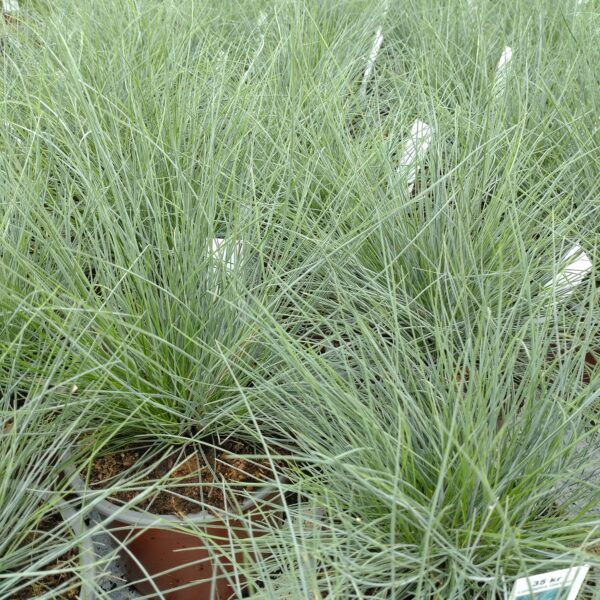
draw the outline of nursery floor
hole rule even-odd
[[[115,557],[103,567],[101,579],[99,581],[99,586],[104,593],[104,597],[113,600],[130,600],[141,597],[132,586],[128,585],[123,566],[118,557]],[[94,536],[94,549],[96,556],[103,557],[114,553],[115,547],[110,535],[104,533]],[[90,516],[89,525],[93,525],[101,522],[102,518],[97,512],[93,512]]]

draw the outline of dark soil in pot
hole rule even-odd
[[[126,503],[135,499],[144,484],[136,485],[134,491],[121,491],[95,506],[109,523],[108,528],[122,546],[122,559],[130,579],[140,592],[151,597],[159,597],[159,593],[167,600],[224,600],[235,597],[234,589],[227,577],[234,577],[237,566],[252,557],[242,549],[242,540],[262,535],[270,518],[277,519],[279,511],[273,508],[279,496],[274,488],[265,488],[264,484],[274,479],[269,461],[245,459],[239,455],[253,454],[253,449],[241,442],[228,441],[217,448],[204,446],[176,448],[158,460],[147,446],[127,449],[96,459],[92,465],[88,480],[92,489],[107,487],[123,472],[145,472],[144,480],[150,482],[158,480],[174,481],[135,504],[135,510],[119,509]],[[180,530],[186,520],[203,533],[202,537]],[[227,511],[227,518],[223,518],[222,508]],[[237,580],[240,585],[244,582],[239,576]],[[244,518],[234,517],[241,512]]]
[[[60,573],[51,573],[34,581],[19,591],[8,596],[6,600],[30,600],[48,593],[65,585],[74,574],[67,569],[71,564],[74,570],[79,561],[78,549],[70,550],[48,565],[43,569],[50,571],[60,570]],[[42,521],[37,531],[32,532],[27,538],[26,543],[43,543],[43,537],[50,535],[52,531],[59,527],[62,520],[59,514],[51,514]],[[78,600],[80,596],[80,584],[75,584],[74,586],[61,591],[54,597],[61,600]]]
[[[148,476],[149,481],[161,480],[167,476],[180,482],[173,488],[177,494],[164,490],[136,504],[136,508],[145,510],[155,514],[164,514],[180,516],[196,513],[200,510],[199,503],[218,509],[225,509],[226,503],[221,482],[226,482],[228,489],[251,492],[258,483],[272,479],[272,470],[267,460],[252,461],[235,456],[242,454],[251,454],[253,450],[238,442],[226,442],[219,450],[211,449],[202,455],[192,447],[185,447],[166,456],[152,469]],[[139,464],[142,468],[147,461],[145,448],[135,448],[101,457],[94,461],[89,478],[90,488],[95,489],[109,486],[115,477]],[[134,499],[138,495],[138,491],[121,491],[111,496],[111,502],[124,504]]]

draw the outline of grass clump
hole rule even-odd
[[[116,438],[132,441],[152,437],[169,443],[231,435],[252,440],[270,460],[286,455],[288,483],[277,483],[287,520],[254,544],[259,559],[242,568],[256,598],[498,598],[508,596],[515,577],[583,563],[594,567],[585,594],[593,598],[598,539],[597,428],[599,373],[589,354],[598,352],[598,87],[593,67],[598,10],[594,3],[548,2],[375,3],[370,0],[331,2],[144,2],[101,0],[90,10],[61,3],[30,3],[19,27],[5,26],[0,172],[0,308],[2,312],[0,382],[7,419],[38,413],[75,440],[71,411],[83,411],[81,427],[99,447]],[[413,186],[398,168],[415,121],[431,125],[431,143],[418,162]],[[555,284],[569,266],[565,254],[579,246],[592,262],[590,273],[566,295]],[[376,30],[384,37],[367,84],[361,84]],[[504,47],[513,51],[500,87],[496,66]],[[7,444],[19,455],[18,439],[4,435]]]

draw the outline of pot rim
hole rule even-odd
[[[107,500],[101,500],[93,504],[93,508],[105,517],[109,517],[126,525],[146,527],[159,526],[164,529],[188,522],[199,523],[215,523],[224,522],[223,518],[206,510],[196,513],[191,513],[182,518],[174,515],[164,514],[156,514],[140,509],[129,509],[115,504]],[[278,489],[276,485],[269,485],[255,493],[242,504],[240,514],[245,513],[259,502],[274,494]],[[81,496],[88,489],[80,475],[70,466],[66,471],[70,478],[70,486]],[[281,476],[279,481],[285,481]]]
[[[96,595],[94,585],[96,578],[95,555],[92,536],[88,535],[81,538],[78,543],[79,551],[79,561],[82,568],[80,577],[81,583],[79,600],[96,600]],[[81,535],[86,526],[82,526],[76,510],[68,503],[63,500],[58,503],[58,510],[63,520],[70,528],[76,536]]]

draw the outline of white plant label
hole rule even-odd
[[[383,41],[383,35],[381,27],[376,30],[375,38],[367,63],[367,65],[362,80],[360,88],[360,93],[362,96],[366,95],[367,89],[375,64],[378,55]]]
[[[529,577],[521,578],[517,580],[510,596],[508,600],[575,600],[582,586],[589,569],[588,565],[553,571]]]
[[[419,165],[423,160],[433,138],[433,129],[427,124],[417,119],[412,127],[410,137],[405,144],[403,152],[398,166],[396,172],[404,176],[408,185],[408,193],[411,194],[416,178]]]
[[[590,259],[580,246],[576,245],[567,252],[561,261],[565,262],[571,260],[561,272],[556,274],[554,278],[545,285],[554,289],[557,295],[564,296],[570,295],[574,290],[592,270],[592,263]]]
[[[220,75],[224,72],[224,67],[229,58],[227,53],[220,48],[215,57],[215,73]]]
[[[13,134],[18,145],[21,145],[23,142],[22,138],[17,134],[15,129],[12,125],[8,124],[8,128],[12,134]]]
[[[267,15],[261,11],[257,20],[257,28],[259,32],[257,47],[253,58],[248,67],[244,73],[242,77],[242,82],[246,81],[246,80],[254,68],[254,64],[261,54],[265,44],[265,37],[264,26],[266,22]]]
[[[513,53],[511,47],[506,47],[503,51],[497,66],[493,90],[496,97],[497,97],[504,93],[507,83],[508,77],[511,67]]]
[[[217,260],[223,262],[227,272],[230,272],[234,269],[236,264],[240,257],[242,249],[241,241],[236,241],[231,245],[227,243],[225,238],[213,238],[211,246],[211,255]]]
[[[13,13],[11,14],[18,13],[20,9],[18,0],[3,0],[3,12],[8,14]]]

